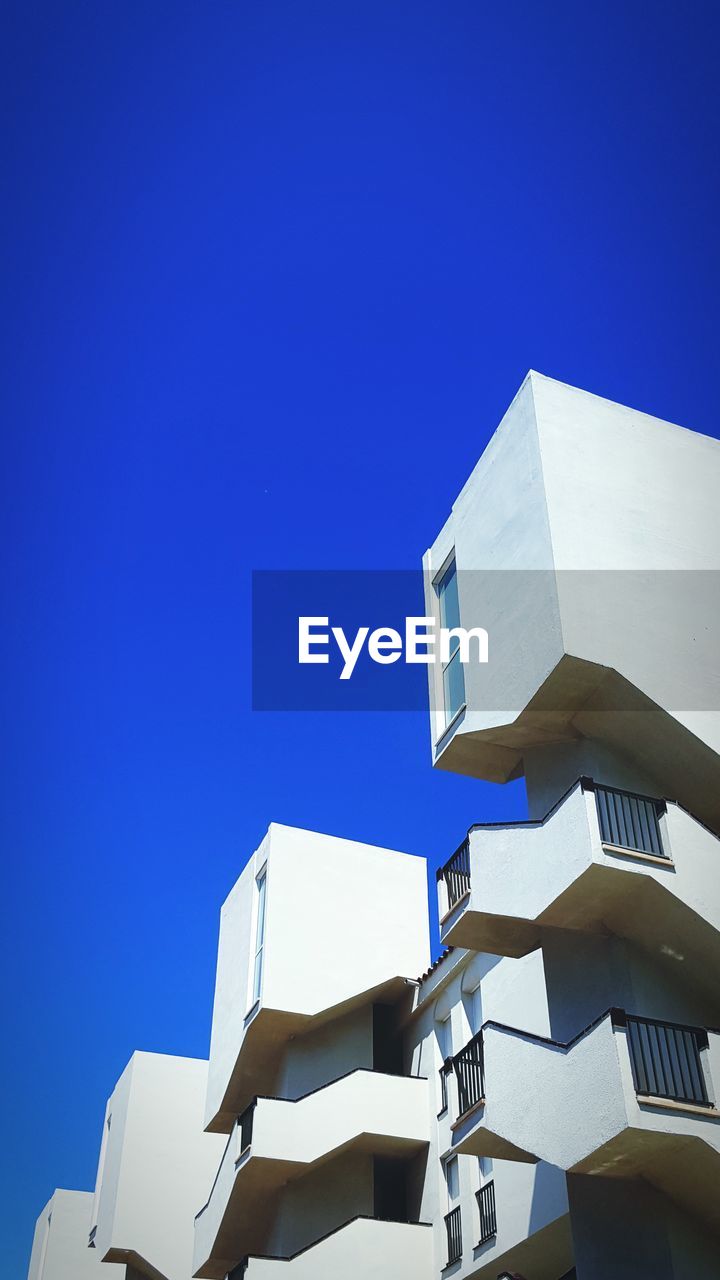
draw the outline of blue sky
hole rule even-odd
[[[3,269],[2,668],[3,1028],[1,1236],[7,1276],[24,1277],[35,1216],[55,1186],[92,1186],[105,1098],[134,1047],[198,1055],[207,1053],[219,905],[270,819],[312,827],[445,859],[472,821],[522,814],[523,793],[431,772],[428,728],[423,714],[253,714],[250,709],[249,605],[252,568],[412,568],[445,519],[452,501],[529,367],[705,432],[717,435],[718,234],[718,6],[702,4],[428,3],[390,0],[214,3],[10,0],[3,6]]]

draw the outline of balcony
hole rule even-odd
[[[671,968],[674,960],[663,945],[668,937],[676,938],[683,956],[683,975],[717,998],[714,974],[720,962],[720,879],[717,875],[720,840],[677,804],[602,786],[581,778],[542,821],[474,826],[463,844],[438,873],[439,906],[443,944],[519,957],[541,945],[546,929],[560,929],[615,933],[633,940]]]
[[[414,1280],[435,1280],[432,1246],[432,1231],[429,1224],[390,1222],[367,1216],[357,1216],[308,1248],[288,1257],[267,1257],[249,1256],[229,1273],[228,1280],[335,1280],[346,1275],[372,1276],[374,1280],[395,1280],[404,1275],[412,1276]]]
[[[108,1101],[99,1158],[95,1193],[83,1232],[83,1255],[104,1264],[98,1268],[100,1277],[113,1274],[106,1269],[109,1262],[139,1273],[175,1280],[186,1280],[192,1269],[194,1213],[207,1192],[224,1147],[223,1137],[203,1132],[202,1123],[208,1068],[206,1061],[136,1051],[123,1072]],[[79,1268],[66,1272],[76,1280],[82,1273]]]
[[[453,1147],[457,1152],[526,1162],[545,1161],[566,1171],[616,1177],[644,1177],[691,1212],[702,1215],[715,1230],[720,1224],[720,1210],[714,1190],[720,1171],[720,1114],[714,1104],[714,1082],[720,1081],[720,1032],[658,1020],[611,1010],[565,1045],[492,1022],[455,1058],[457,1086],[453,1106]],[[464,1086],[468,1060],[474,1063],[471,1090]]]
[[[319,1030],[323,1025],[377,1002],[390,1003],[408,993],[405,979],[423,972],[429,962],[425,924],[428,912],[425,861],[407,854],[273,823],[222,907],[205,1121],[210,1131],[227,1134],[250,1099],[263,1090],[277,1092],[280,1069],[292,1039]]]
[[[280,1206],[280,1196],[289,1183],[336,1156],[352,1151],[380,1156],[413,1156],[429,1141],[429,1105],[427,1080],[382,1074],[368,1070],[357,1070],[295,1101],[260,1097],[239,1117],[231,1133],[207,1203],[196,1217],[193,1274],[199,1277],[224,1277],[243,1256],[266,1253],[272,1227]]]

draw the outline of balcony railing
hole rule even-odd
[[[453,1059],[454,1070],[457,1079],[459,1116],[463,1115],[484,1099],[484,1070],[482,1033],[478,1033]]]
[[[707,1106],[709,1102],[700,1051],[708,1045],[707,1031],[699,1029],[627,1015],[626,1020],[627,1033],[635,1091],[639,1094],[684,1103]]]
[[[600,786],[594,784],[601,838],[604,843],[659,857],[668,857],[663,848],[659,820],[665,809],[664,801],[638,795],[617,789]]]
[[[480,1188],[476,1193],[476,1197],[479,1209],[480,1233],[478,1245],[482,1245],[490,1239],[495,1236],[497,1229],[494,1182],[490,1181]]]
[[[444,880],[446,886],[449,911],[470,891],[470,856],[469,839],[466,839],[442,868],[438,874],[438,878]]]
[[[444,1217],[447,1235],[448,1255],[446,1266],[450,1266],[462,1258],[462,1240],[461,1209],[459,1205]]]

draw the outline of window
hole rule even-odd
[[[452,1156],[445,1163],[445,1176],[447,1185],[448,1199],[448,1206],[450,1210],[458,1203],[460,1193],[459,1182],[459,1173],[458,1156]]]
[[[472,1033],[476,1035],[482,1029],[483,1021],[482,993],[480,984],[470,992]]]
[[[452,1055],[452,1045],[451,1018],[449,1014],[446,1018],[438,1022],[438,1028],[437,1035],[439,1048],[443,1063]]]
[[[263,955],[265,928],[266,898],[266,868],[264,868],[257,879],[257,896],[254,973],[252,1003],[255,1004],[259,1000],[262,987]]]
[[[452,1054],[451,1019],[449,1015],[447,1018],[437,1023],[437,1039],[441,1060],[441,1065],[439,1069],[440,1095],[440,1106],[438,1116],[442,1115],[447,1110],[448,1104],[447,1078],[450,1070],[448,1063]]]
[[[448,661],[443,664],[442,673],[444,706],[447,724],[451,721],[463,705],[465,700],[465,690],[463,666],[460,660],[460,645],[458,637],[452,637]],[[439,606],[441,627],[445,629],[454,629],[460,626],[459,604],[456,566],[454,558],[436,584]]]

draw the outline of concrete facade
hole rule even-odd
[[[474,825],[436,876],[443,954],[430,965],[426,863],[413,855],[273,824],[222,907],[209,1063],[136,1053],[108,1103],[95,1196],[58,1192],[39,1219],[28,1280],[89,1280],[122,1263],[130,1280],[242,1280],[432,1280],[492,1280],[516,1273],[525,1280],[716,1280],[720,1275],[720,844],[720,693],[717,676],[720,447],[715,441],[530,373],[424,559],[428,613],[440,613],[454,566],[460,625],[488,629],[491,662],[453,672],[428,668],[433,764],[497,783],[525,776],[528,821]]]

